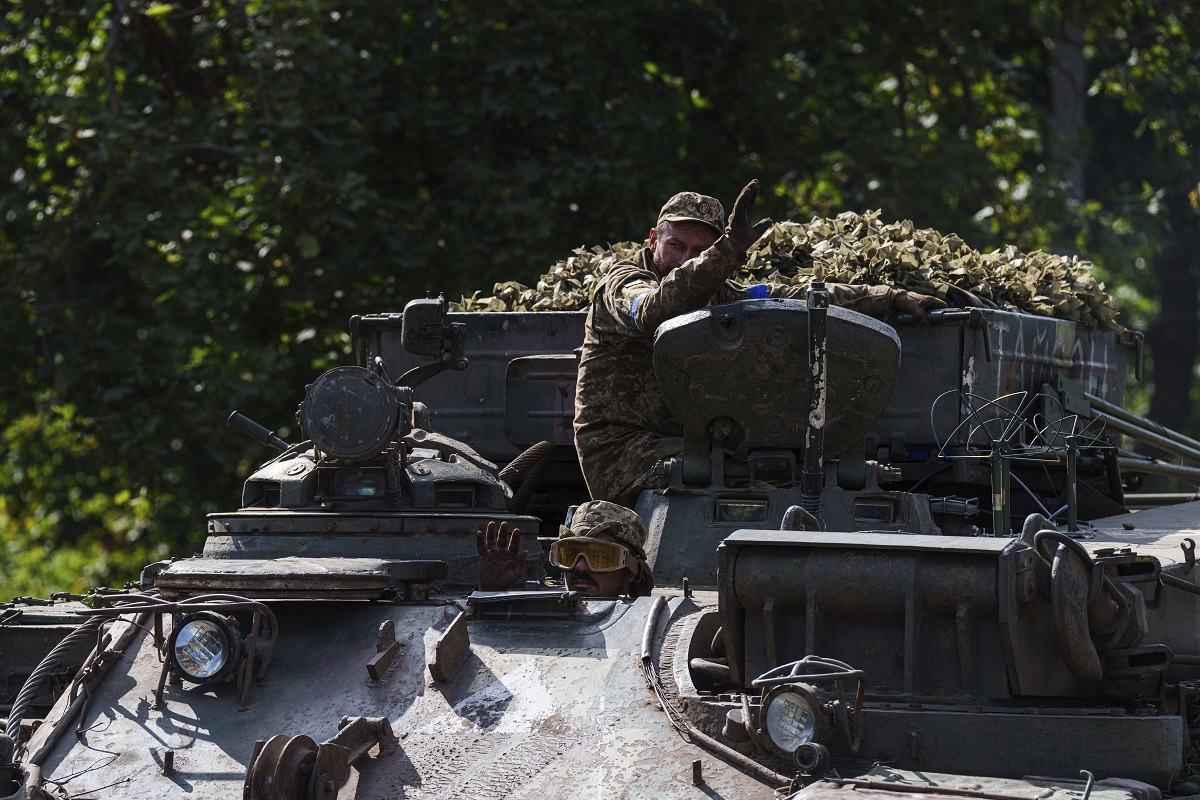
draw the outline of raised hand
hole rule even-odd
[[[758,195],[760,187],[758,180],[754,179],[740,192],[729,217],[725,235],[731,244],[743,253],[759,239],[773,224],[772,220],[766,218],[751,226],[750,221],[754,204]]]
[[[480,589],[484,591],[506,591],[519,581],[524,573],[528,552],[520,550],[520,531],[515,527],[509,535],[506,521],[498,524],[494,521],[490,521],[485,530],[481,525],[476,534],[477,551],[480,557]]]

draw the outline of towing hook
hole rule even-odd
[[[1186,566],[1185,573],[1190,573],[1195,565],[1195,553],[1196,545],[1193,539],[1186,537],[1180,545],[1184,554]]]
[[[307,735],[292,736],[278,735],[257,742],[245,779],[243,797],[247,800],[336,800],[339,789],[349,777],[350,767],[377,745],[382,748],[395,741],[389,718],[342,717],[337,735],[319,744]]]

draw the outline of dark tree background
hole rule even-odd
[[[1082,253],[1120,298],[1126,324],[1148,330],[1154,363],[1150,416],[1195,434],[1200,83],[1197,16],[1183,0],[1067,3],[989,0],[955,3],[610,0],[606,2],[439,0],[418,4],[312,0],[74,0],[20,0],[0,19],[0,504],[0,597],[128,580],[146,560],[199,548],[205,513],[235,501],[242,477],[267,454],[223,423],[234,407],[287,434],[303,386],[324,369],[347,360],[346,321],[352,314],[399,310],[408,298],[442,290],[451,298],[505,279],[529,282],[575,247],[641,238],[663,199],[684,186],[731,199],[750,177],[764,181],[760,211],[777,219],[868,209],[961,236],[980,250],[1004,244]]]

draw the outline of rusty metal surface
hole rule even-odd
[[[854,781],[827,780],[814,783],[793,796],[794,800],[898,800],[904,798],[929,800],[930,796],[961,797],[1001,797],[1016,800],[1080,800],[1084,795],[1085,784],[1082,780],[1050,782],[1033,778],[1023,780],[969,777],[922,771],[917,772],[878,765]],[[1090,797],[1099,800],[1160,800],[1161,794],[1152,786],[1101,781],[1092,785]]]
[[[277,604],[281,636],[265,685],[254,688],[250,710],[238,713],[232,687],[167,687],[165,708],[154,709],[152,697],[160,663],[145,636],[126,655],[89,701],[79,737],[66,736],[44,762],[47,777],[64,782],[71,795],[151,798],[240,798],[255,741],[279,735],[329,739],[343,716],[387,716],[397,736],[396,744],[371,753],[352,771],[339,797],[396,798],[705,797],[770,798],[771,790],[705,753],[699,753],[668,727],[645,685],[636,657],[651,598],[628,603],[590,601],[589,613],[576,621],[519,623],[468,621],[473,652],[448,684],[433,684],[425,668],[437,640],[459,611],[458,605]],[[390,618],[404,647],[380,681],[367,680],[361,666],[376,653],[379,625]],[[692,761],[703,758],[704,787],[692,786]],[[173,773],[162,775],[162,752],[173,751]]]

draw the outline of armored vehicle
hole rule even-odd
[[[1139,356],[1137,338],[997,309],[946,309],[927,327],[830,308],[818,283],[806,301],[753,300],[705,309],[665,323],[655,334],[655,371],[684,434],[680,455],[658,464],[658,484],[637,499],[657,586],[648,598],[583,598],[565,588],[544,553],[585,493],[571,441],[574,377],[584,313],[447,314],[440,299],[413,300],[402,312],[351,319],[355,363],[329,370],[307,388],[297,414],[305,440],[291,444],[235,413],[230,422],[279,452],[246,480],[238,510],[210,515],[202,554],[147,566],[136,588],[49,606],[65,622],[22,651],[44,653],[38,664],[5,668],[22,683],[11,695],[0,746],[0,797],[726,797],[929,794],[992,798],[1093,797],[1151,799],[1188,790],[1192,737],[1200,708],[1200,641],[1193,539],[1198,504],[1136,495],[1139,475],[1200,478],[1198,468],[1136,456],[1124,443],[1131,438],[1200,462],[1200,444],[1122,411],[1127,355]],[[510,592],[479,592],[476,531],[493,519],[522,530],[529,555],[523,582]],[[19,624],[0,626],[0,648],[10,653]],[[34,606],[5,610],[32,619]]]

